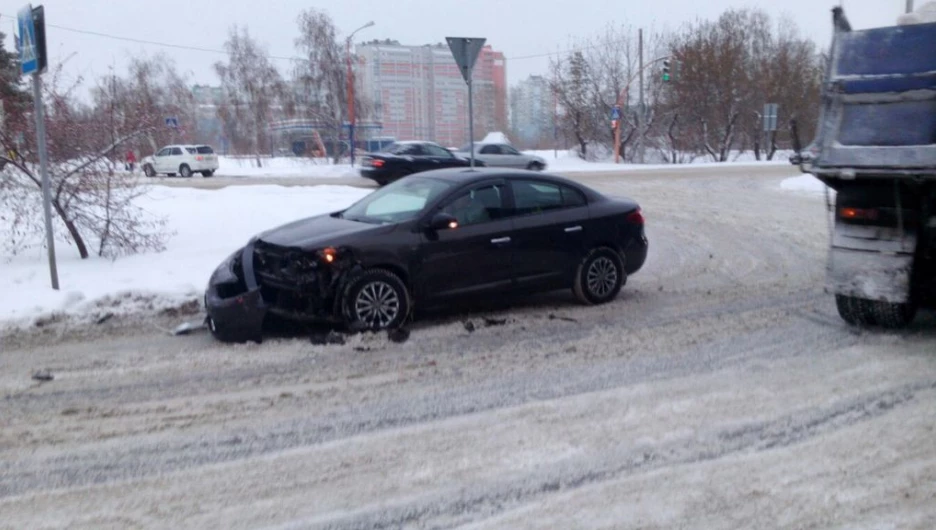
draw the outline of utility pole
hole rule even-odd
[[[644,63],[643,58],[644,54],[643,47],[643,31],[641,27],[638,31],[639,76],[639,95],[638,118],[638,130],[639,134],[638,143],[638,160],[640,164],[644,163],[644,149],[645,127],[644,123],[646,116],[644,101]]]
[[[912,0],[906,0],[906,13],[910,13],[913,11],[914,5],[914,1]]]

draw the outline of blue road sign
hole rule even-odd
[[[615,105],[612,109],[611,116],[611,120],[613,121],[620,120],[621,118],[621,110],[620,106]]]
[[[169,117],[165,118],[165,123],[167,127],[174,128],[178,128],[178,119],[175,117]]]
[[[36,35],[32,6],[28,4],[18,12],[18,44],[21,68],[21,73],[25,75],[37,72],[39,67],[39,52]]]

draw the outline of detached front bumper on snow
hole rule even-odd
[[[336,321],[338,295],[342,285],[341,280],[352,264],[349,256],[331,248],[320,251],[307,251],[268,244],[262,241],[253,241],[244,248],[228,258],[213,274],[206,289],[205,300],[209,327],[217,339],[234,342],[261,341],[264,321],[269,313],[292,320],[330,322]]]
[[[231,342],[262,341],[262,326],[269,308],[263,299],[253,271],[253,262],[254,244],[251,243],[224,261],[211,276],[205,295],[208,326],[214,336],[222,340]]]

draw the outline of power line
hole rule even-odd
[[[230,55],[230,53],[224,50],[187,45],[178,44],[120,36],[101,32],[80,29],[47,23],[46,26],[51,27],[65,31],[81,34],[140,44],[165,47],[169,48],[225,55]],[[298,57],[287,57],[266,54],[269,59],[294,61],[297,60],[305,60]],[[0,17],[5,17],[13,18],[8,15],[0,13]]]
[[[230,56],[229,52],[219,49],[202,47],[127,37],[106,33],[46,23],[47,26],[65,31],[115,40],[139,44],[191,51],[216,54]],[[590,45],[560,51],[504,58],[510,61],[514,61],[548,57],[565,54],[576,50],[593,48],[599,45]],[[266,54],[268,58],[276,60],[295,61],[306,60],[299,57],[289,57]],[[0,13],[0,17],[16,18]]]

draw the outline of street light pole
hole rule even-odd
[[[355,83],[352,65],[351,44],[354,34],[375,24],[372,20],[366,24],[352,32],[347,38],[346,42],[347,64],[347,79],[349,130],[349,139],[350,161],[351,166],[354,167],[355,142],[354,135],[356,118],[354,100],[355,100],[354,87]]]

